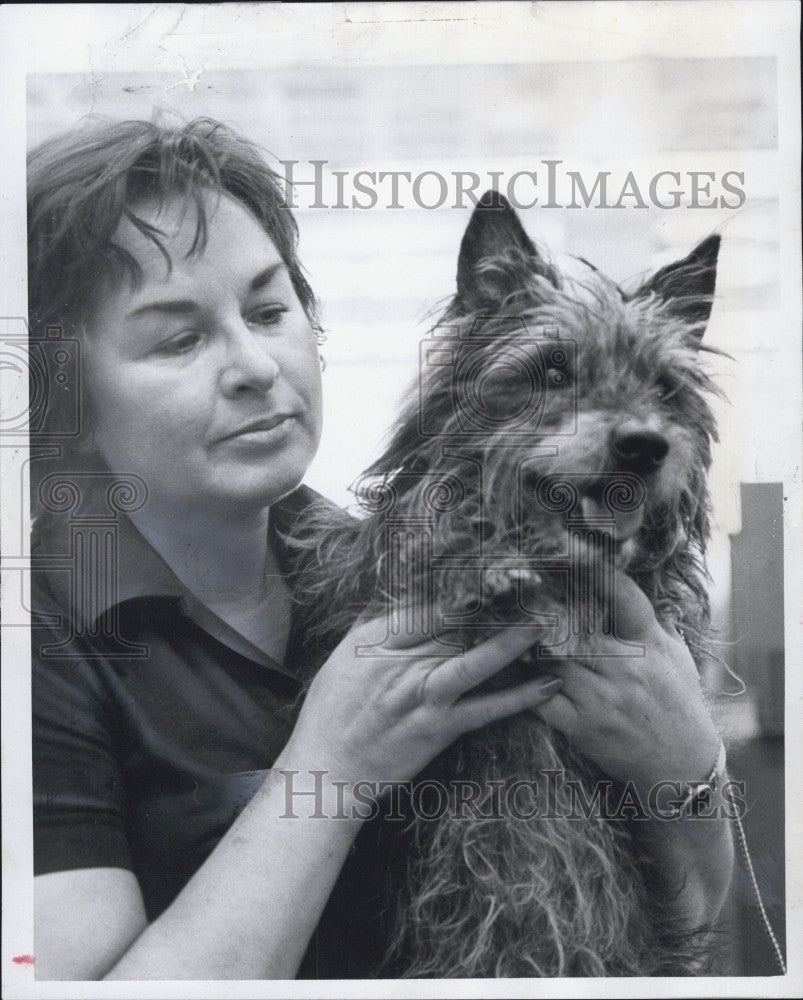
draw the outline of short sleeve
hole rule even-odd
[[[98,662],[76,657],[42,658],[39,653],[37,638],[32,648],[34,874],[93,867],[133,868],[126,833],[126,808],[124,783],[114,744],[114,720],[98,674]]]

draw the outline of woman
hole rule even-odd
[[[49,141],[30,160],[30,306],[32,337],[58,326],[81,350],[82,422],[77,445],[64,438],[56,476],[43,464],[34,474],[33,498],[45,508],[36,521],[34,607],[44,623],[33,635],[37,974],[43,978],[278,978],[370,975],[383,955],[375,918],[385,903],[370,864],[382,830],[363,822],[366,784],[409,780],[460,734],[529,707],[547,713],[561,681],[541,676],[514,689],[476,695],[472,690],[535,642],[535,628],[506,630],[461,657],[434,659],[427,644],[395,651],[380,622],[358,622],[316,675],[299,708],[306,645],[295,624],[280,530],[310,498],[301,481],[318,445],[322,408],[315,303],[295,255],[296,233],[278,182],[253,147],[220,124],[203,120],[175,130],[139,122],[105,125]],[[628,719],[584,718],[573,727],[578,748],[600,763],[614,759],[646,783],[676,772],[703,780],[717,756],[719,739],[705,708],[689,653],[660,630],[643,595],[633,586],[623,589],[618,625],[648,646],[643,697]],[[668,868],[688,878],[677,904],[698,924],[717,916],[730,875],[732,847],[726,822],[716,821],[693,843],[676,831],[654,831]],[[71,591],[63,566],[66,532],[89,552],[87,525],[108,524],[118,571],[86,599],[84,574]],[[139,493],[126,514],[109,508],[115,478]],[[355,646],[384,642],[376,658],[356,657]],[[72,480],[69,511],[58,486]],[[58,430],[58,402],[48,416],[48,428]]]

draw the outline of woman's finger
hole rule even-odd
[[[656,618],[654,609],[648,598],[631,577],[622,572],[616,572],[614,579],[612,609],[612,615],[615,635],[623,640],[646,642],[662,631]]]
[[[501,629],[489,639],[465,652],[462,656],[452,658],[432,670],[427,677],[425,695],[428,700],[443,704],[450,704],[515,660],[531,647],[543,630],[540,626],[516,626]]]
[[[624,645],[609,637],[603,637],[594,643],[593,649],[589,649],[587,644],[573,648],[571,652],[565,652],[562,647],[550,647],[544,650],[548,655],[539,661],[543,669],[551,671],[561,664],[573,663],[597,676],[615,680],[634,672],[639,673],[648,654],[648,648],[642,644]]]
[[[480,728],[493,722],[528,709],[534,709],[555,698],[560,692],[563,682],[557,677],[544,676],[509,689],[465,699],[454,706],[454,719],[457,731],[461,733]]]
[[[600,703],[610,687],[610,681],[603,677],[593,666],[589,666],[573,658],[562,660],[550,661],[543,664],[543,670],[547,673],[560,678],[563,682],[562,692],[577,704],[592,705],[596,703]]]
[[[572,740],[580,728],[582,717],[579,709],[572,699],[562,690],[550,699],[534,706],[534,710],[544,722],[561,732],[567,739]]]
[[[403,627],[398,619],[388,613],[377,617],[360,616],[352,627],[344,642],[351,642],[360,649],[362,655],[370,655],[370,648],[386,652],[390,651],[413,655],[439,655],[443,658],[453,657],[462,654],[465,649],[465,645],[454,630],[433,636],[431,631],[427,632]]]

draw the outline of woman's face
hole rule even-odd
[[[85,371],[96,445],[113,472],[133,472],[144,478],[154,502],[173,508],[177,517],[186,511],[235,513],[235,508],[263,508],[297,487],[317,449],[321,426],[320,364],[314,333],[275,245],[246,209],[231,198],[209,199],[207,244],[202,253],[189,254],[196,231],[196,212],[180,199],[169,201],[160,212],[156,206],[140,208],[137,214],[166,233],[162,241],[170,257],[171,268],[158,248],[124,219],[115,240],[138,260],[144,279],[135,290],[127,282],[103,295],[87,326]]]

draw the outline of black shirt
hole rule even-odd
[[[202,864],[262,782],[291,733],[303,694],[302,676],[310,672],[309,654],[295,614],[285,663],[274,662],[192,597],[124,514],[92,543],[91,519],[83,516],[82,542],[63,517],[47,515],[37,520],[31,549],[35,567],[32,591],[33,738],[35,874],[91,867],[121,867],[137,874],[150,922],[160,915]],[[382,915],[391,902],[387,860],[380,861],[381,823],[368,823],[358,836],[299,972],[301,978],[363,977],[374,973],[382,951]],[[79,593],[82,583],[77,551],[103,550],[104,536],[116,551],[120,572],[91,598]],[[271,512],[271,525],[287,524],[314,495],[303,486]],[[282,555],[280,537],[271,539]]]

